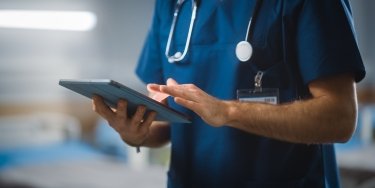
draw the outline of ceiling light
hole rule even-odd
[[[0,27],[5,28],[31,29],[52,30],[80,31],[87,31],[91,30],[95,27],[96,23],[96,15],[91,12],[83,11],[45,11],[23,10],[0,10]]]

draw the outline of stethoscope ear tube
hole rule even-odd
[[[176,24],[180,9],[185,0],[178,0],[176,6],[168,38],[165,51],[165,55],[169,63],[177,62],[183,60],[187,53],[189,49],[191,38],[193,28],[196,16],[197,8],[201,0],[192,0],[192,13],[189,28],[188,34],[186,39],[185,46],[183,52],[177,51],[173,55],[169,55],[170,51],[170,48]],[[244,62],[248,61],[251,57],[253,53],[253,48],[250,42],[248,41],[249,35],[252,35],[252,29],[251,25],[253,25],[253,20],[255,20],[255,17],[260,8],[260,0],[256,0],[253,12],[248,25],[245,40],[239,42],[236,47],[235,54],[239,61]]]

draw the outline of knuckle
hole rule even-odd
[[[157,114],[155,111],[152,111],[149,115],[149,117],[147,117],[151,120],[149,121],[152,121],[156,118]]]
[[[142,120],[142,116],[139,112],[139,114],[134,115],[132,119],[133,124],[134,123],[138,123]]]
[[[135,118],[140,119],[144,116],[142,116],[145,112],[146,110],[143,106],[142,108],[138,108],[137,111]]]
[[[195,89],[197,89],[197,86],[194,84],[190,84],[190,88]]]
[[[118,107],[121,108],[125,108],[126,104],[126,101],[122,100],[119,100],[118,103]]]
[[[144,112],[146,109],[146,107],[142,105],[140,106],[138,107],[140,108],[138,108],[140,112]]]

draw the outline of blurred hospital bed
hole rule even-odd
[[[99,121],[96,127],[94,144],[83,141],[79,121],[74,117],[60,113],[32,113],[28,115],[6,116],[0,117],[0,188],[13,188],[18,187],[29,188],[83,188],[87,187],[98,188],[106,187],[110,188],[137,187],[142,188],[151,187],[155,188],[166,187],[165,166],[149,165],[147,161],[147,150],[143,150],[141,155],[135,153],[134,148],[128,148],[113,130],[107,126],[103,120]],[[342,188],[375,188],[375,146],[373,142],[373,134],[375,126],[375,106],[366,106],[360,108],[357,128],[351,140],[344,144],[336,144],[337,157],[341,175]]]
[[[61,114],[43,113],[34,113],[29,115],[23,115],[4,117],[0,117],[0,187],[5,188],[23,187],[38,188],[84,188],[88,187],[95,188],[119,188],[130,187],[135,188],[156,187],[166,187],[166,177],[164,167],[155,165],[144,165],[135,159],[139,158],[142,159],[142,154],[133,157],[134,150],[129,150],[125,144],[116,141],[110,138],[117,135],[106,132],[104,127],[96,133],[97,138],[96,147],[88,144],[81,139],[80,123],[73,117]]]

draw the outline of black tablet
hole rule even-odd
[[[169,107],[153,99],[119,83],[115,81],[107,79],[92,79],[88,80],[76,79],[61,79],[58,84],[71,90],[89,98],[93,98],[93,95],[97,95],[102,96],[106,104],[107,104],[111,107],[116,108],[118,99],[123,99],[128,101],[128,113],[130,116],[135,113],[137,106],[142,105],[146,106],[148,110],[146,113],[152,111],[156,111],[157,115],[156,120],[173,122],[180,123],[191,123],[191,122],[188,116]]]

